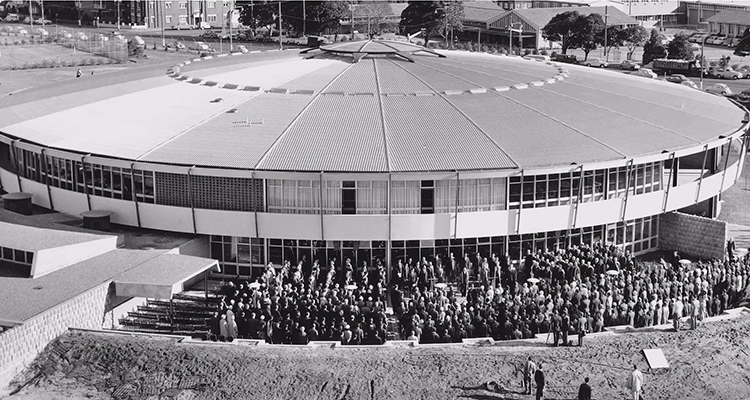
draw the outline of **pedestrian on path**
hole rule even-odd
[[[76,78],[80,78],[82,74],[81,70],[79,68],[76,73]]]

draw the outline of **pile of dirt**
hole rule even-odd
[[[547,399],[574,399],[578,385],[588,375],[597,399],[627,399],[626,381],[634,363],[644,372],[646,399],[747,399],[750,395],[750,315],[734,320],[704,324],[694,331],[639,333],[594,338],[588,337],[584,347],[426,346],[415,347],[349,348],[253,347],[221,345],[189,345],[170,340],[87,333],[68,333],[54,341],[17,380],[18,392],[10,398],[40,400],[61,398],[130,399],[242,399],[428,399],[432,398],[515,399],[534,398],[522,394],[520,368],[528,355],[544,365],[548,383]],[[662,348],[671,367],[668,371],[651,372],[640,350],[645,348]],[[498,393],[485,390],[485,383],[491,381],[501,389]]]

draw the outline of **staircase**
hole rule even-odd
[[[171,301],[161,300],[147,300],[146,305],[138,306],[137,310],[129,312],[127,316],[119,320],[121,330],[149,333],[170,334],[204,338],[208,335],[209,331],[208,321],[218,309],[221,298],[211,296],[207,297],[181,293],[174,295]]]

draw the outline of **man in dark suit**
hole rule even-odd
[[[542,372],[543,367],[541,363],[540,363],[535,373],[534,377],[536,385],[536,394],[535,399],[540,400],[543,398],[543,394],[545,382],[545,377],[543,371]]]
[[[591,400],[591,394],[592,390],[589,384],[589,379],[590,378],[586,377],[585,382],[580,385],[577,399],[580,400]]]

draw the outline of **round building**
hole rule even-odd
[[[462,52],[431,51],[402,42],[365,41],[333,44],[314,50],[225,55],[191,60],[166,70],[135,69],[60,83],[8,96],[0,113],[0,182],[5,191],[31,193],[35,204],[72,215],[92,210],[112,211],[112,223],[205,236],[205,253],[221,261],[225,275],[250,275],[266,264],[318,260],[324,266],[350,258],[358,269],[379,259],[389,266],[399,259],[509,253],[516,260],[527,250],[601,241],[618,245],[637,255],[659,247],[660,215],[679,209],[715,217],[721,193],[737,181],[746,154],[747,110],[725,99],[675,84],[541,60]]]

